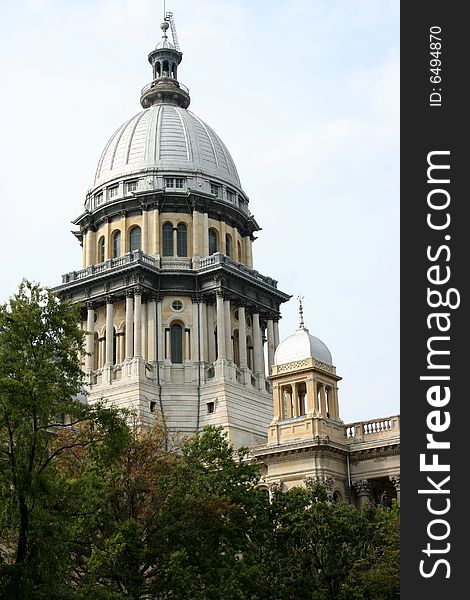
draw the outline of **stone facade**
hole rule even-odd
[[[149,55],[154,80],[141,91],[142,111],[120,126],[103,149],[92,187],[86,195],[84,211],[74,222],[78,229],[74,233],[82,246],[82,269],[65,274],[57,290],[61,297],[82,305],[82,328],[86,333],[86,353],[83,360],[89,402],[101,401],[130,410],[138,427],[150,426],[157,415],[164,420],[170,440],[196,433],[209,424],[223,426],[234,446],[249,446],[264,470],[260,485],[271,489],[321,483],[333,499],[364,504],[399,495],[399,416],[345,425],[340,418],[336,371],[328,348],[304,328],[302,311],[300,329],[279,345],[280,306],[291,297],[277,288],[277,281],[254,270],[252,245],[259,227],[249,208],[249,200],[243,190],[233,161],[223,142],[208,125],[187,110],[190,102],[189,92],[176,78],[183,55],[167,38],[168,22],[162,23],[163,39]]]

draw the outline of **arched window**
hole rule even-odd
[[[173,246],[173,225],[168,222],[163,224],[162,230],[163,248],[163,256],[173,256],[174,251]]]
[[[157,61],[155,65],[156,67],[156,77],[154,78],[159,78],[161,74],[161,66],[159,61]]]
[[[121,232],[117,229],[113,234],[112,241],[113,239],[113,258],[119,257],[121,253]]]
[[[218,235],[217,231],[213,228],[209,228],[209,255],[211,255],[217,252],[218,250]]]
[[[100,238],[98,242],[98,262],[104,262],[105,260],[105,240],[104,236],[100,237]]]
[[[169,75],[169,62],[167,61],[163,61],[163,71],[162,75],[168,77]]]
[[[135,226],[131,228],[129,235],[129,247],[131,252],[139,250],[141,250],[141,229],[139,226]]]
[[[187,257],[187,226],[183,223],[179,223],[177,226],[177,255],[180,257]]]
[[[231,257],[232,253],[232,239],[230,235],[228,234],[226,234],[226,238],[225,242],[226,246],[226,252],[225,252],[228,257]]]
[[[172,324],[170,330],[171,357],[171,362],[175,364],[183,364],[183,331],[181,325],[177,324]]]

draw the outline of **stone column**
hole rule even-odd
[[[326,398],[325,390],[325,386],[323,383],[319,384],[320,404],[320,415],[326,417],[327,413]]]
[[[177,256],[177,227],[173,227],[173,255],[174,257]]]
[[[200,256],[200,250],[199,227],[199,212],[194,208],[192,215],[193,219],[192,220],[192,232],[193,252],[193,256]]]
[[[162,300],[158,299],[156,308],[157,308],[156,332],[157,340],[157,361],[163,361],[164,357],[164,349],[163,345],[164,339],[163,320]]]
[[[164,332],[165,334],[165,359],[170,361],[171,357],[170,346],[170,329],[166,327]]]
[[[134,304],[133,295],[131,290],[127,290],[126,297],[126,315],[125,350],[125,356],[126,360],[131,360],[133,357],[133,325],[134,319],[133,312],[134,312],[133,308]]]
[[[85,343],[85,350],[87,354],[85,357],[85,370],[88,372],[93,370],[94,366],[94,358],[93,354],[94,350],[94,306],[92,302],[88,302],[86,306],[87,306],[87,317],[86,328],[87,332]]]
[[[153,225],[154,227],[154,239],[153,254],[160,254],[160,216],[159,211],[157,208],[153,211],[154,221]]]
[[[95,255],[94,251],[95,245],[95,232],[90,228],[89,228],[86,235],[87,240],[86,255],[86,266],[90,266],[94,263]]]
[[[142,252],[147,253],[148,253],[148,212],[146,208],[142,208],[142,232],[141,246]]]
[[[127,215],[124,210],[121,217],[121,256],[129,252],[129,244],[127,226]]]
[[[208,362],[214,362],[216,358],[216,352],[214,331],[215,327],[214,310],[214,304],[206,304],[207,320],[207,331],[208,353]]]
[[[278,319],[275,319],[274,322],[274,350],[276,350],[279,345],[280,340],[279,337],[279,323]]]
[[[106,301],[106,334],[105,332],[106,340],[106,352],[105,357],[106,365],[113,365],[113,330],[114,308],[112,298],[113,297],[107,296]]]
[[[112,256],[111,232],[111,223],[109,218],[106,219],[105,236],[105,261],[110,259]]]
[[[225,298],[224,303],[225,327],[226,352],[227,359],[233,361],[233,343],[232,336],[231,315],[230,300]]]
[[[199,362],[199,336],[201,328],[200,318],[199,313],[199,305],[196,298],[193,298],[192,301],[192,341],[191,350],[192,360],[194,363]]]
[[[272,373],[271,372],[271,368],[274,363],[274,353],[275,349],[274,332],[274,326],[273,319],[267,319],[267,339],[268,361],[268,374]]]
[[[224,300],[222,294],[222,293],[217,292],[216,300],[217,312],[217,347],[218,359],[226,359],[225,320]]]
[[[142,326],[141,313],[141,292],[138,287],[134,293],[134,357],[141,357],[142,353],[141,346],[141,330]]]
[[[208,228],[209,230],[208,219],[208,213],[204,213],[203,216],[203,255],[206,256],[209,254],[209,235]]]
[[[389,479],[396,491],[398,504],[399,502],[400,504],[400,476],[398,475],[391,475],[390,474]]]
[[[253,267],[252,250],[252,244],[250,236],[246,236],[244,237],[245,247],[245,262],[248,267],[251,268]]]
[[[104,357],[105,343],[106,339],[105,337],[101,337],[98,341],[98,368],[102,368],[104,364]]]
[[[185,339],[184,342],[184,354],[183,358],[185,362],[191,360],[192,356],[193,356],[191,350],[191,340],[190,329],[185,327],[184,332]],[[197,360],[197,358],[195,359],[192,360]]]
[[[359,508],[372,504],[371,486],[369,480],[361,480],[353,482],[356,495],[358,499]]]
[[[147,304],[147,303],[145,298],[142,298],[141,311],[141,354],[143,359],[147,361],[148,330]]]
[[[246,323],[245,306],[239,306],[239,346],[240,364],[240,368],[247,368],[248,364],[247,359],[247,353],[246,336],[247,338],[246,329]]]
[[[148,338],[147,355],[149,362],[155,362],[156,360],[157,350],[156,345],[157,341],[156,330],[157,316],[156,301],[155,297],[151,297],[147,305]]]
[[[125,357],[124,335],[124,332],[120,332],[119,335],[119,363],[121,363],[124,361]]]
[[[208,337],[207,314],[206,305],[203,299],[200,299],[198,305],[200,324],[199,329],[199,333],[201,352],[200,358],[202,362],[208,362]]]
[[[301,416],[299,414],[299,404],[298,391],[298,387],[297,383],[293,383],[292,386],[292,416],[295,417]]]
[[[262,337],[259,319],[259,313],[253,313],[252,317],[253,329],[253,335],[254,357],[253,355],[254,363],[254,373],[261,373],[264,375],[263,371],[262,342]]]
[[[333,398],[335,410],[335,418],[338,419],[340,418],[339,406],[338,393],[338,389],[337,385],[334,385],[332,389],[333,391]]]
[[[316,403],[317,395],[316,382],[313,378],[307,380],[306,384],[307,392],[308,409],[308,413],[311,417],[317,413],[317,407]]]

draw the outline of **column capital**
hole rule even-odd
[[[106,304],[113,304],[115,302],[115,298],[114,295],[110,294],[107,294],[105,298],[106,300]]]
[[[85,305],[86,305],[87,310],[94,310],[95,308],[95,303],[92,301],[87,301]]]
[[[390,475],[389,478],[389,480],[392,484],[396,491],[400,491],[400,475]]]
[[[143,292],[143,288],[140,286],[135,286],[133,289],[134,296],[137,295],[138,295],[142,296]]]
[[[371,485],[369,481],[370,480],[364,479],[362,480],[358,480],[353,482],[353,486],[358,496],[362,496],[365,495],[370,496],[371,492]]]
[[[134,293],[133,289],[129,289],[129,287],[126,291],[126,297],[129,298],[133,298],[134,294]]]

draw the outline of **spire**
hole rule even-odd
[[[190,98],[189,93],[186,87],[178,82],[177,75],[177,70],[183,56],[179,49],[175,24],[172,13],[168,12],[166,14],[164,5],[164,19],[160,26],[162,33],[162,39],[157,44],[154,50],[150,52],[148,59],[152,67],[153,73],[153,81],[144,87],[141,93],[140,101],[143,108],[147,108],[155,104],[170,104],[179,106],[186,109],[190,103]],[[168,28],[171,28],[172,36],[172,43],[168,38]]]
[[[300,323],[299,328],[302,329],[306,329],[305,327],[303,315],[303,306],[302,302],[304,298],[304,297],[299,294],[299,296],[297,296],[297,298],[299,302],[299,307]]]

